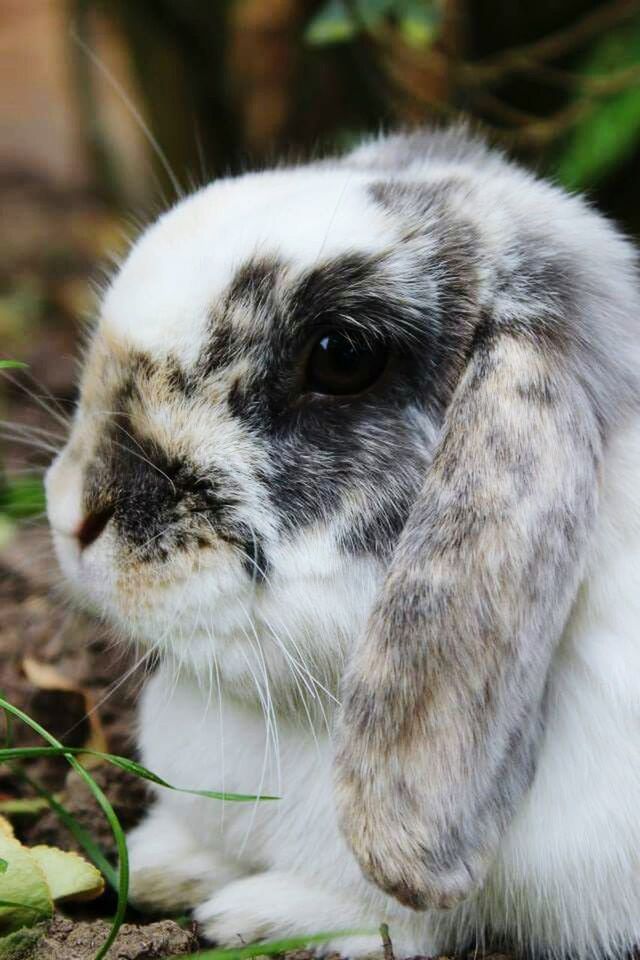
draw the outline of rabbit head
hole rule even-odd
[[[47,483],[49,514],[60,561],[74,592],[128,636],[199,671],[208,671],[214,655],[224,680],[252,692],[258,641],[275,688],[294,691],[299,658],[336,695],[345,651],[364,624],[396,540],[420,485],[465,334],[450,340],[445,323],[446,304],[459,300],[461,310],[472,310],[472,292],[461,289],[461,259],[468,254],[447,239],[447,253],[435,233],[427,245],[370,190],[367,173],[320,165],[258,174],[213,184],[184,200],[142,235],[106,290],[83,365],[79,402],[68,444],[49,472]]]
[[[49,513],[62,566],[76,592],[132,637],[197,672],[216,662],[227,685],[249,691],[258,655],[280,696],[293,695],[301,663],[343,698],[336,762],[336,796],[344,833],[367,875],[407,905],[447,907],[477,887],[532,778],[544,722],[545,691],[553,657],[583,576],[609,430],[635,400],[638,345],[633,326],[637,289],[633,251],[611,226],[580,201],[532,177],[458,131],[383,138],[339,160],[221,180],[185,199],[140,237],[106,292],[84,365],[78,409],[68,444],[47,475]]]

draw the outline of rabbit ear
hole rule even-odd
[[[536,341],[530,329],[519,334],[497,326],[479,337],[449,405],[439,446],[400,539],[365,637],[356,649],[346,675],[336,761],[337,802],[343,831],[366,875],[403,903],[414,908],[447,907],[469,894],[484,878],[500,838],[532,780],[543,721],[546,682],[550,663],[577,593],[597,504],[601,438],[591,399],[553,342]]]

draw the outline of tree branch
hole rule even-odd
[[[600,33],[630,18],[640,12],[640,0],[613,0],[615,1],[588,14],[581,20],[567,28],[548,35],[532,43],[509,49],[498,55],[475,62],[462,62],[457,65],[457,78],[462,85],[467,86],[494,82],[501,79],[507,74],[518,72],[527,72],[536,67],[538,61],[553,60],[569,52]]]

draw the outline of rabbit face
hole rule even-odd
[[[130,635],[184,660],[208,662],[212,649],[225,649],[219,664],[228,677],[247,679],[247,650],[259,630],[272,674],[288,676],[286,658],[274,638],[291,634],[333,686],[346,643],[363,627],[375,590],[421,482],[461,345],[446,332],[447,311],[454,299],[462,317],[472,301],[435,231],[430,245],[403,232],[364,180],[326,172],[286,173],[248,177],[210,187],[184,201],[142,236],[108,290],[85,364],[79,407],[68,445],[47,476],[49,512],[61,565],[75,590]]]

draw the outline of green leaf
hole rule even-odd
[[[575,127],[565,142],[555,172],[560,181],[569,188],[578,189],[595,184],[629,156],[640,138],[640,84],[636,83],[626,89],[599,99]],[[621,30],[606,34],[598,43],[580,71],[586,75],[605,76],[640,62],[640,19]]]
[[[0,762],[7,762],[19,759],[31,759],[47,756],[80,756],[84,755],[98,758],[118,767],[134,775],[167,789],[188,794],[232,802],[250,802],[266,800],[275,800],[280,798],[273,796],[263,796],[184,788],[176,787],[135,761],[120,756],[85,748],[61,747],[40,747],[6,748],[0,749]]]
[[[386,19],[395,19],[407,43],[421,47],[427,46],[436,38],[442,16],[435,0],[329,0],[308,24],[305,37],[308,43],[320,45],[349,41],[363,29],[373,34]]]
[[[44,872],[50,894],[54,902],[58,901],[77,900],[82,901],[96,898],[104,892],[105,884],[102,875],[96,867],[74,851],[66,851],[53,846],[40,844],[35,846],[26,848],[31,856]]]
[[[0,858],[0,875],[5,873],[8,867],[8,862],[4,859]]]
[[[31,911],[37,915],[41,915],[41,910],[37,907],[25,902],[4,899],[0,899],[0,907],[5,908]]]
[[[5,748],[11,747],[14,741],[14,718],[3,710],[2,715],[4,722],[4,731],[3,744]],[[4,696],[4,689],[0,689],[0,697]]]
[[[353,39],[357,32],[357,27],[343,0],[329,0],[308,24],[304,35],[306,42],[312,45],[324,45],[343,42]]]
[[[0,359],[0,369],[28,369],[28,364],[22,362],[4,359]]]
[[[29,925],[41,919],[47,919],[53,915],[53,902],[44,871],[40,864],[32,857],[30,851],[14,836],[8,821],[4,820],[0,822],[0,853],[7,862],[7,869],[0,879],[0,931],[8,933]]]
[[[399,4],[400,8],[399,24],[401,32],[406,42],[410,45],[416,47],[426,47],[432,44],[437,37],[441,24],[441,11],[433,0],[404,0]]]

